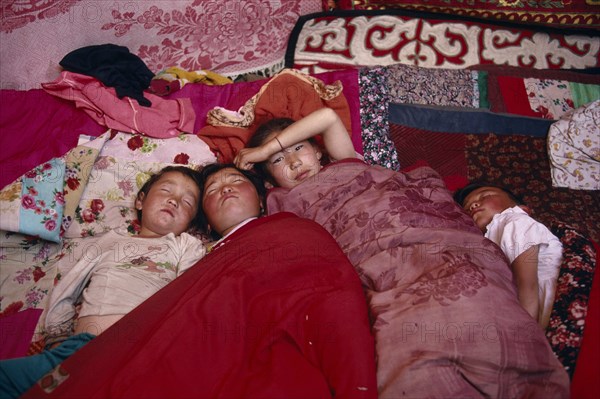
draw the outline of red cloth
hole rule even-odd
[[[41,84],[44,90],[51,94],[74,102],[77,107],[82,109],[101,125],[124,132],[139,133],[156,138],[170,138],[178,135],[182,132],[193,133],[196,114],[189,99],[170,100],[148,93],[144,95],[153,103],[151,107],[143,107],[135,100],[128,98],[119,99],[114,87],[107,87],[94,77],[71,72],[63,71],[58,79],[53,82]]]
[[[0,330],[2,333],[2,338],[0,341],[0,359],[7,359],[26,356],[37,324],[43,309],[34,309],[30,308],[11,314],[0,316]]]
[[[403,170],[407,170],[406,166],[411,166],[411,170],[417,167],[427,165],[440,173],[448,190],[453,191],[468,184],[467,174],[468,170],[465,154],[466,144],[466,137],[462,134],[448,134],[410,127],[390,122],[390,136],[397,150],[398,158]]]
[[[0,188],[4,187],[32,168],[51,159],[62,155],[77,145],[79,134],[97,136],[108,129],[99,125],[83,111],[72,106],[70,102],[54,97],[40,89],[26,91],[0,90]]]
[[[518,77],[503,76],[499,76],[497,80],[506,109],[507,113],[532,117],[543,117],[540,113],[532,110],[529,101],[523,79]]]
[[[315,222],[283,213],[254,220],[241,228],[184,274],[149,299],[62,364],[61,369],[70,376],[48,396],[37,384],[23,397],[100,398],[172,398],[181,397],[206,398],[320,398],[333,396],[347,398],[377,398],[373,339],[370,333],[366,301],[356,272],[331,236]]]
[[[588,312],[586,316],[584,335],[571,385],[571,399],[594,399],[600,397],[600,363],[598,359],[600,358],[600,274],[597,267],[600,263],[600,245],[594,243],[596,251],[596,268],[588,305]]]

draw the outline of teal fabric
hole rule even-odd
[[[25,174],[22,181],[21,206],[19,212],[19,232],[25,234],[36,236],[56,243],[61,241],[60,233],[63,214],[64,202],[63,190],[65,171],[65,161],[59,157],[44,163]]]
[[[590,84],[585,84],[573,82],[569,82],[570,89],[573,97],[574,108],[579,108],[599,99],[600,99],[600,85]]]
[[[0,361],[0,399],[17,398],[24,393],[46,374],[52,370],[95,337],[94,335],[87,333],[81,333],[73,336],[63,342],[55,348],[44,351],[37,355]]]

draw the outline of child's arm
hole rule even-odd
[[[72,335],[74,326],[74,317],[77,312],[77,303],[84,289],[91,277],[99,256],[91,259],[84,255],[75,265],[75,266],[66,273],[54,288],[50,296],[45,321],[46,343],[49,344],[60,341]]]
[[[260,147],[252,148],[244,148],[239,152],[234,161],[237,166],[243,169],[250,169],[256,163],[265,161],[272,155],[286,148],[315,136],[321,134],[325,148],[330,157],[337,160],[356,157],[356,153],[348,132],[336,112],[329,108],[322,108],[317,110],[297,121],[285,129],[274,139],[264,143]]]
[[[539,246],[536,245],[531,247],[517,257],[512,264],[513,273],[515,277],[518,293],[518,298],[521,305],[535,320],[539,322],[538,318],[539,304],[538,281],[537,271],[538,265],[538,256]]]

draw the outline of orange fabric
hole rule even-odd
[[[261,88],[261,93],[257,100],[254,108],[255,118],[251,125],[247,128],[206,125],[198,132],[198,136],[206,142],[217,157],[220,162],[231,162],[239,150],[244,147],[246,143],[260,124],[275,117],[287,117],[297,120],[320,108],[328,107],[336,111],[351,136],[351,119],[349,105],[343,94],[329,100],[322,99],[311,84],[291,74],[279,74],[266,83],[266,87]]]

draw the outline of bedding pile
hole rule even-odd
[[[22,397],[98,398],[115,397],[202,397],[326,398],[333,396],[356,398],[376,398],[377,392],[374,376],[375,356],[363,292],[356,274],[336,243],[321,226],[311,221],[284,213],[256,220],[242,227],[194,266],[64,362],[54,374],[43,380]]]
[[[299,117],[323,105],[335,108],[349,130],[355,149],[367,162],[344,161],[324,167],[321,177],[291,190],[275,189],[268,196],[269,216],[247,225],[190,270],[85,347],[29,392],[28,397],[240,396],[290,397],[290,386],[298,397],[525,397],[584,397],[597,388],[597,344],[600,279],[597,274],[600,210],[596,188],[581,190],[553,186],[547,136],[554,128],[561,143],[596,149],[593,138],[576,137],[559,124],[600,99],[600,80],[588,70],[600,67],[600,35],[592,30],[553,30],[407,11],[355,11],[311,14],[322,2],[215,1],[110,3],[30,0],[3,4],[4,16],[0,37],[3,62],[0,116],[0,213],[0,359],[38,353],[44,344],[43,313],[56,282],[71,270],[61,259],[85,256],[88,239],[120,226],[138,229],[132,199],[149,174],[167,165],[200,166],[217,161],[230,161],[261,120],[276,115]],[[451,191],[477,178],[512,187],[561,240],[566,251],[549,329],[543,333],[518,304],[510,270],[500,250],[482,236],[469,217],[451,200]],[[145,107],[89,76],[57,69],[54,57],[90,43],[92,37],[110,42],[131,40],[129,47],[160,77],[143,95],[152,105]],[[221,35],[205,34],[206,19],[217,13],[247,34],[224,30]],[[40,36],[30,51],[42,62],[21,65],[15,55],[32,35]],[[231,83],[228,78],[254,71],[267,79]],[[285,70],[282,63],[284,39],[300,14],[288,41]],[[61,41],[47,35],[49,25],[60,26]],[[329,335],[341,326],[346,335]],[[314,220],[324,228],[284,211]],[[215,29],[229,26],[220,19]]]
[[[369,302],[378,357],[377,378],[379,393],[382,397],[514,397],[568,397],[568,377],[552,352],[541,330],[518,303],[511,273],[499,248],[484,238],[472,221],[454,202],[440,177],[429,167],[420,167],[405,173],[397,173],[381,167],[371,167],[357,160],[345,160],[326,166],[318,179],[310,179],[291,189],[276,188],[267,196],[269,212],[286,211],[316,221],[327,229],[340,245],[359,274]],[[445,382],[431,385],[432,380]]]

